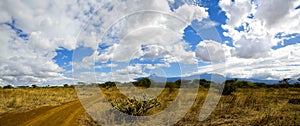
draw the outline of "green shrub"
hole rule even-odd
[[[71,87],[67,84],[64,84],[63,86],[64,88],[68,88]]]
[[[253,83],[254,82],[246,81],[236,81],[235,84],[236,87],[239,88],[251,88],[255,87]]]
[[[133,82],[133,83],[136,87],[140,87],[149,88],[151,85],[151,80],[147,78],[143,78],[137,81],[138,82]]]
[[[32,88],[37,88],[38,86],[34,84],[33,83]]]
[[[228,95],[232,94],[232,92],[236,91],[236,86],[232,85],[234,84],[226,83],[228,84],[225,84],[222,95]]]
[[[222,94],[223,95],[228,95],[232,94],[232,92],[236,91],[237,86],[236,82],[237,84],[237,79],[233,79],[235,80],[226,80],[225,83],[224,88]]]
[[[103,84],[99,84],[99,87],[106,88],[107,89],[113,87],[117,86],[116,85],[115,82],[112,82],[108,81],[110,82],[106,82]]]
[[[258,88],[266,88],[268,86],[264,83],[261,83],[258,82],[254,83],[255,87]]]
[[[18,86],[18,88],[29,88],[29,86]]]
[[[10,89],[15,88],[11,85],[7,85],[2,88],[4,89]]]
[[[175,88],[180,88],[181,84],[188,84],[190,82],[187,80],[182,80],[178,79],[180,80],[175,81]]]
[[[209,88],[211,83],[211,81],[207,81],[206,79],[200,79],[199,82],[200,86],[204,87],[205,88]]]

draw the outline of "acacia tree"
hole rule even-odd
[[[290,82],[291,78],[285,78],[282,80],[278,82],[281,84],[289,85],[289,80]]]
[[[281,80],[280,80],[276,86],[275,84],[275,87],[280,88],[288,88],[290,83],[291,78],[285,78]]]

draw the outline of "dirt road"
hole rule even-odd
[[[0,116],[0,126],[62,126],[60,125],[67,126],[77,126],[78,124],[77,120],[79,115],[84,112],[84,109],[80,103],[80,101],[73,101],[59,106],[53,107],[47,106],[32,110],[27,112],[21,113],[8,113],[1,115]]]

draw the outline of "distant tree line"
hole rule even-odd
[[[212,87],[210,86],[220,87],[224,87],[222,93],[224,95],[229,95],[233,92],[238,88],[300,88],[300,83],[298,82],[293,83],[292,84],[291,79],[287,78],[284,79],[275,84],[266,84],[264,83],[247,81],[235,79],[227,80],[222,84],[218,84],[214,82],[204,79],[196,79],[192,81],[188,80],[178,80],[175,82],[166,82],[166,84],[158,82],[154,82],[154,81],[147,78],[143,78],[131,83],[125,83],[122,85],[131,84],[132,84],[137,87],[148,88],[152,85],[155,87],[169,88],[172,89],[179,88],[182,86],[180,85],[190,84],[195,85],[191,87],[208,88]],[[106,82],[102,84],[99,84],[100,87],[108,88],[116,86],[116,82]],[[297,80],[300,81],[300,78]]]
[[[149,88],[152,84],[154,88],[155,87],[159,87],[164,88],[164,87],[169,88],[180,88],[181,82],[181,80],[177,80],[176,82],[166,82],[166,84],[165,84],[161,82],[156,82],[147,78],[143,78],[141,79],[131,83],[122,83],[123,86],[124,84],[124,86],[133,84],[136,87],[145,88]],[[106,82],[98,85],[101,87],[104,88],[108,88],[116,86],[116,82],[112,82],[108,81],[110,82]]]
[[[297,79],[297,81],[294,81],[290,78],[285,78],[279,81],[278,83],[274,84],[268,84],[256,82],[247,81],[235,79],[227,80],[222,84],[218,84],[214,82],[204,79],[196,79],[192,81],[188,80],[178,80],[174,82],[166,82],[166,84],[165,84],[161,82],[156,82],[147,78],[142,78],[132,83],[122,83],[122,85],[127,85],[132,84],[137,87],[145,88],[149,88],[152,84],[154,88],[155,87],[168,88],[172,89],[179,88],[183,85],[189,84],[193,85],[195,85],[191,87],[208,88],[212,87],[210,86],[220,87],[224,87],[223,90],[222,94],[225,95],[229,95],[233,92],[238,88],[300,88],[300,78]],[[115,87],[116,86],[116,82],[107,82],[100,84],[94,83],[90,85],[97,85],[99,86],[107,89],[111,87]],[[62,86],[45,86],[47,87],[54,88],[59,87],[70,88],[74,88],[74,86],[72,85],[65,84]],[[32,87],[26,86],[19,86],[16,88],[43,88],[45,87],[40,87],[34,84],[30,86]],[[11,89],[15,88],[11,85],[5,85],[7,86],[0,87],[0,89]],[[77,83],[81,85],[83,84],[86,85],[86,83],[82,82]]]
[[[9,89],[20,88],[24,89],[29,88],[61,88],[59,87],[68,88],[74,88],[74,85],[71,85],[65,84],[62,86],[49,86],[51,85],[43,86],[39,86],[35,84],[34,84],[30,86],[26,86],[22,85],[24,86],[19,86],[15,87],[9,84],[4,86],[2,86],[4,87],[0,86],[0,89]]]

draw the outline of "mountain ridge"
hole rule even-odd
[[[153,80],[157,82],[174,82],[180,79],[185,80],[205,79],[207,80],[216,82],[221,83],[225,81],[226,80],[237,79],[241,81],[249,81],[257,83],[274,84],[278,83],[281,80],[266,80],[262,79],[246,78],[236,78],[224,77],[223,75],[217,74],[213,74],[205,73],[203,74],[198,74],[189,76],[181,77],[165,77],[157,76],[156,74],[152,74],[147,77],[143,77],[137,78],[134,80],[139,80],[143,78],[147,78]]]

